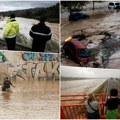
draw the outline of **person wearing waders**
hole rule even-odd
[[[7,46],[7,49],[10,50],[15,50],[16,41],[16,37],[19,31],[19,24],[17,20],[16,22],[15,15],[16,14],[11,14],[9,19],[7,20],[4,31],[3,32],[3,37],[6,42]]]
[[[2,91],[5,91],[10,90],[11,85],[13,87],[15,87],[11,82],[7,76],[4,80],[2,88]]]
[[[51,30],[47,25],[46,27],[45,20],[46,22],[46,17],[45,16],[41,16],[40,19],[40,23],[37,24],[32,26],[32,27],[29,34],[30,34],[30,35],[33,39],[32,47],[32,51],[37,52],[44,52],[46,44],[47,41],[50,40],[52,35]]]

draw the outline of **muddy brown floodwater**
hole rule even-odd
[[[88,44],[90,40],[91,41],[94,43],[100,43],[103,38],[105,38],[105,34],[101,34],[106,32],[111,34],[112,35],[120,36],[120,10],[113,10],[103,9],[102,12],[99,12],[99,10],[97,14],[93,10],[93,13],[91,14],[89,19],[84,20],[80,20],[72,22],[62,23],[61,29],[61,41],[63,45],[63,41],[68,37],[76,34],[80,34],[81,32],[82,29],[84,33],[84,34],[88,37],[80,42],[83,42],[85,45]],[[63,58],[62,63],[62,65],[79,66],[81,65],[77,64],[73,61],[68,60],[68,58]],[[113,63],[110,63],[111,65],[108,64],[108,67],[111,68],[115,68],[113,61],[110,61]],[[113,42],[115,38],[113,36]],[[89,14],[89,10],[88,13],[86,14]],[[114,44],[113,47],[115,47]],[[114,54],[116,52],[115,50]],[[119,63],[118,61],[117,65]],[[64,15],[65,17],[65,12]],[[67,20],[67,15],[66,18]],[[119,67],[120,69],[120,66],[118,66]]]
[[[83,30],[87,33],[91,35],[97,34],[99,32],[106,31],[110,31],[115,32],[115,30],[119,30],[120,21],[119,19],[120,15],[120,11],[112,10],[107,10],[99,13],[99,10],[97,14],[94,14],[94,10],[93,12],[89,19],[84,20],[80,20],[71,22],[68,22],[62,25],[61,28],[61,40],[62,42],[68,37],[74,34],[76,34],[75,31],[80,32],[82,30]],[[67,17],[66,19],[68,19]]]
[[[38,80],[32,81],[33,80],[20,81],[16,80],[18,81],[13,81],[13,83],[16,87],[15,88],[11,88],[13,92],[11,93],[4,93],[0,92],[0,119],[8,119],[12,118],[17,119],[44,119],[42,118],[49,119],[47,118],[55,119],[59,119],[59,82],[58,80],[54,81],[48,80],[42,80],[36,81]]]

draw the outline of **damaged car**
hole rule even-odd
[[[72,40],[65,42],[65,45],[64,43],[63,48],[65,56],[68,56],[69,58],[82,65],[83,63],[84,65],[89,63],[89,62],[93,61],[93,58],[90,57],[90,53],[88,49],[87,49],[85,45],[76,39],[72,39]]]

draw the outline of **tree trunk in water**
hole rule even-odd
[[[93,1],[93,11],[94,9],[94,5],[95,1]]]
[[[72,8],[70,7],[72,7],[71,3],[72,4],[70,1],[69,7],[70,15],[72,14]]]

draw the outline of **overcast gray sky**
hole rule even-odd
[[[48,7],[56,4],[57,3],[59,2],[57,0],[55,1],[45,1],[47,0],[41,1],[26,1],[28,0],[24,1],[2,1],[0,0],[0,11],[9,11],[16,10],[25,9],[39,7]]]
[[[89,78],[120,78],[120,70],[112,69],[102,69],[98,68],[100,69],[95,68],[91,68],[77,67],[63,66],[61,66],[61,75],[65,77],[80,77],[84,78],[82,77]]]

